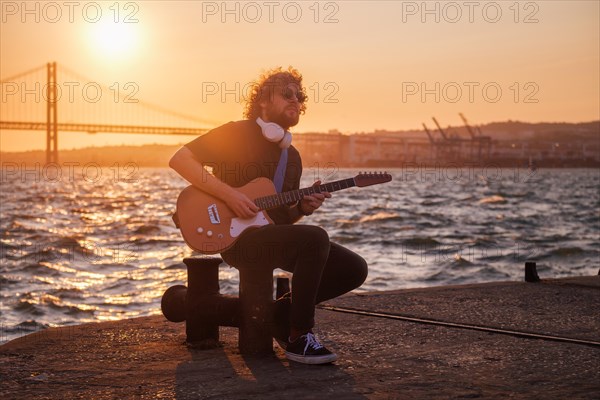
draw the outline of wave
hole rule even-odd
[[[88,304],[85,308],[81,308],[75,305],[70,305],[52,301],[47,301],[46,304],[52,309],[60,312],[65,315],[74,316],[82,314],[93,315],[95,311],[95,307],[90,307]]]
[[[41,260],[36,263],[32,264],[28,264],[23,267],[21,271],[30,274],[34,276],[38,275],[53,276],[60,276],[61,272],[54,268],[52,268],[45,264],[45,260]],[[44,258],[56,257],[53,253],[49,252],[50,256]],[[38,257],[38,254],[32,254],[31,257]]]
[[[374,222],[393,221],[402,220],[402,218],[399,214],[395,213],[385,212],[379,212],[373,215],[368,215],[360,218],[359,222],[361,223],[370,222]]]
[[[479,276],[484,279],[501,279],[510,278],[509,274],[496,268],[492,266],[486,266],[481,268],[475,273]]]
[[[563,257],[567,257],[580,255],[585,253],[586,251],[583,249],[579,247],[573,246],[575,247],[560,247],[557,249],[552,250],[550,253],[551,256]]]
[[[151,238],[133,236],[129,241],[129,245],[139,245],[137,246],[146,245],[155,245],[159,247],[164,245],[168,245],[175,244],[180,245],[183,243],[179,240],[168,238],[159,238],[161,237]]]
[[[2,330],[6,333],[21,333],[25,332],[30,333],[49,328],[51,326],[47,324],[39,322],[35,320],[27,320],[22,322],[21,322],[12,326],[4,325],[2,326]]]
[[[357,220],[345,219],[336,219],[334,222],[337,224],[339,224],[339,228],[343,229],[345,228],[349,228],[358,224],[358,221]]]
[[[574,246],[572,247],[561,247],[553,249],[546,253],[545,257],[566,257],[564,258],[570,257],[586,255],[587,251],[579,247]]]
[[[378,288],[386,288],[389,284],[389,282],[393,279],[383,276],[378,276],[380,277],[368,278],[367,281],[370,286],[372,286]]]
[[[447,270],[443,269],[443,270],[437,272],[424,278],[425,282],[445,282],[450,281],[455,278],[455,276],[449,273]]]
[[[50,295],[57,296],[61,299],[80,299],[83,297],[84,291],[80,289],[76,288],[59,288],[49,292]]]
[[[502,196],[507,196],[517,198],[535,198],[536,196],[537,195],[533,192],[531,191],[528,191],[524,192],[517,192],[510,194],[505,194]]]
[[[19,283],[20,279],[18,277],[14,276],[0,275],[0,286],[5,287],[8,285]],[[1,296],[0,294],[0,297],[4,297],[5,296]]]
[[[504,197],[500,195],[494,195],[492,196],[486,197],[482,199],[480,199],[478,203],[481,204],[503,204],[507,203],[507,199]]]
[[[143,225],[139,227],[133,232],[136,234],[145,234],[156,233],[160,231],[160,227],[156,225]]]
[[[187,270],[187,266],[183,263],[174,263],[176,264],[171,264],[162,268],[165,270]]]
[[[434,247],[440,245],[440,242],[430,237],[413,237],[415,238],[410,238],[402,240],[401,243],[407,246],[412,247]]]
[[[330,236],[332,241],[333,241],[340,244],[349,244],[358,242],[362,239],[359,236],[351,233],[345,232],[338,232],[334,234],[332,233]]]
[[[448,203],[448,199],[431,200],[427,199],[428,200],[423,200],[420,204],[423,206],[435,206],[439,205],[446,204]]]
[[[45,314],[44,308],[38,306],[34,301],[24,300],[20,300],[13,308],[13,310],[18,312],[32,315],[41,316]]]
[[[457,254],[454,254],[452,264],[456,266],[465,266],[472,265],[473,263],[464,258],[459,254],[455,253]]]

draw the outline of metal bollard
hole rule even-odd
[[[218,268],[222,260],[215,257],[184,258],[188,273],[188,287],[179,284],[170,288],[164,293],[161,302],[162,312],[169,321],[176,322],[186,321],[186,342],[200,348],[213,348],[219,346],[219,326],[239,327],[239,352],[246,355],[273,354],[272,335],[286,336],[289,330],[290,297],[283,299],[275,306],[273,299],[273,268],[240,270],[239,298],[219,294]],[[285,278],[277,278],[277,291],[286,294],[289,290],[289,280]],[[277,316],[274,315],[277,307]]]
[[[239,346],[241,354],[268,354],[273,352],[272,329],[274,324],[273,317],[273,279],[272,277],[273,271],[270,267],[250,270],[240,269],[240,285],[239,289],[240,295],[241,316],[239,334]]]
[[[218,346],[219,334],[219,326],[239,326],[239,300],[233,297],[221,295],[219,289],[218,268],[222,261],[220,258],[213,257],[209,258],[188,258],[184,259],[188,272],[188,288],[185,303],[187,342],[209,347],[213,344]]]
[[[164,316],[171,322],[182,322],[186,320],[185,309],[185,300],[187,293],[187,287],[183,285],[177,285],[171,287],[166,290],[161,299],[161,310]]]
[[[535,262],[526,262],[525,265],[525,281],[528,282],[533,283],[541,281],[538,275]]]

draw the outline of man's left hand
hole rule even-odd
[[[299,207],[301,211],[306,215],[310,215],[311,214],[322,205],[326,198],[332,198],[331,194],[328,192],[321,192],[319,193],[315,193],[311,195],[305,195],[300,202]],[[313,185],[313,187],[321,185],[321,181],[317,180]]]

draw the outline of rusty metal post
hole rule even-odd
[[[239,331],[239,345],[240,353],[245,355],[272,354],[273,348],[271,329],[274,323],[273,318],[273,270],[270,268],[260,268],[256,269],[240,269],[240,295],[241,317]]]
[[[185,305],[185,301],[187,294],[187,287],[183,285],[175,285],[166,290],[161,299],[161,310],[164,316],[171,322],[182,322],[186,320]]]
[[[208,346],[212,341],[214,345],[218,345],[219,333],[219,324],[212,322],[208,322],[200,313],[202,306],[207,304],[207,297],[214,297],[219,295],[218,268],[222,260],[216,257],[209,258],[186,258],[183,260],[188,269],[188,288],[185,301],[186,329],[187,343],[202,342],[206,342]]]
[[[188,287],[177,285],[170,288],[164,293],[161,303],[162,312],[168,320],[175,322],[186,321],[186,341],[196,347],[209,348],[219,346],[219,326],[239,327],[239,348],[242,355],[267,355],[273,352],[272,338],[274,332],[287,331],[288,303],[279,305],[280,322],[276,325],[274,313],[272,268],[240,270],[239,298],[219,294],[218,268],[222,260],[217,257],[200,257],[183,259],[188,271]],[[289,292],[289,281],[281,279],[279,291]],[[289,298],[282,300],[289,303]]]
[[[528,282],[533,283],[541,281],[538,275],[535,262],[526,262],[525,265],[525,281]]]

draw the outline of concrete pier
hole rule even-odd
[[[332,365],[308,366],[288,361],[277,345],[274,357],[241,357],[237,348],[237,328],[221,328],[222,348],[207,350],[185,347],[185,325],[168,322],[163,316],[157,316],[50,329],[20,338],[0,346],[0,398],[5,399],[69,399],[73,398],[92,399],[132,398],[149,399],[416,399],[481,398],[575,399],[600,399],[600,276],[541,281],[537,283],[507,282],[353,294],[329,302],[317,311],[317,334],[340,358]]]

